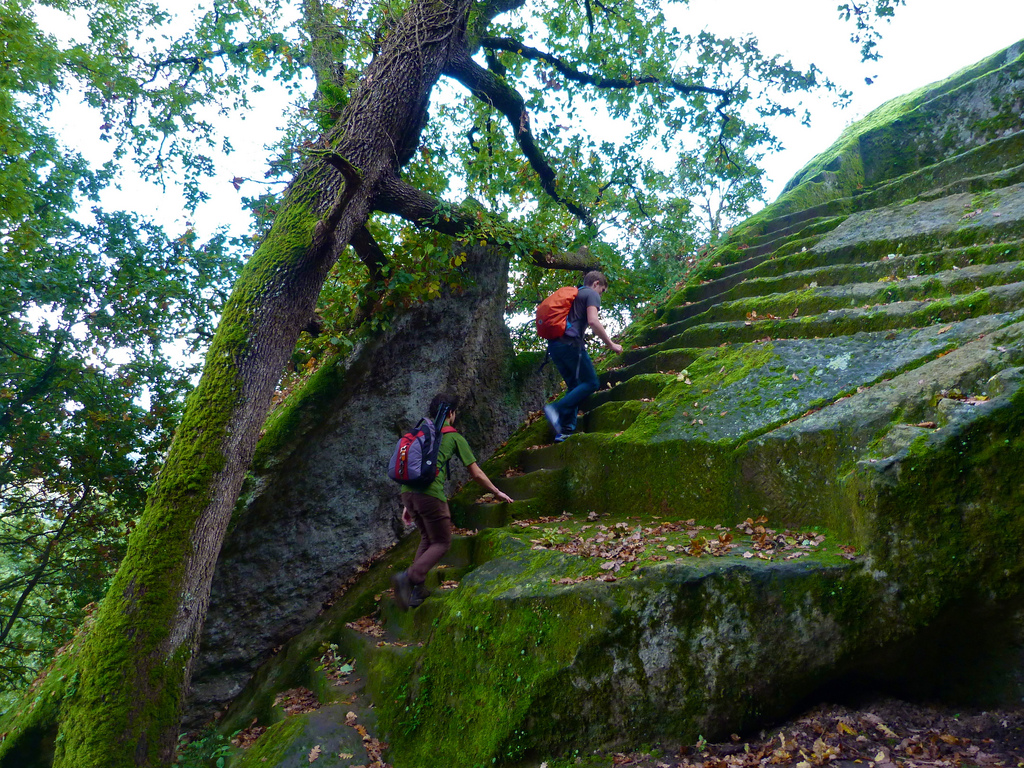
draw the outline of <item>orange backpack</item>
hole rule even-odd
[[[539,304],[536,311],[536,325],[538,334],[542,338],[550,340],[558,339],[565,334],[567,327],[567,318],[579,289],[575,287],[562,287],[552,293]]]

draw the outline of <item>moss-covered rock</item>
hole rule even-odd
[[[688,284],[628,328],[625,352],[602,370],[603,389],[589,399],[579,434],[555,446],[544,419],[529,420],[484,466],[516,502],[491,505],[470,487],[452,499],[453,517],[462,530],[423,607],[401,615],[386,593],[388,575],[410,561],[410,542],[387,553],[309,626],[281,646],[233,703],[220,724],[225,733],[257,722],[271,727],[237,765],[298,765],[316,745],[332,750],[332,764],[365,764],[367,754],[346,746],[353,712],[372,737],[386,741],[395,768],[513,764],[605,746],[635,746],[652,738],[692,741],[766,724],[829,683],[859,675],[896,693],[919,692],[990,704],[1024,695],[1019,659],[1024,490],[1016,473],[1024,460],[1024,161],[1024,62],[1019,45],[871,113],[798,174],[778,201],[735,230]],[[317,692],[324,705],[317,713],[286,717],[274,703],[278,692],[300,685]],[[361,686],[332,678],[324,669],[326,651],[350,661]],[[931,661],[915,679],[899,671],[924,657]],[[946,642],[986,634],[985,641]]]

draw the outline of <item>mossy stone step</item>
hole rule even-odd
[[[1019,261],[1004,264],[978,265],[921,276],[915,275],[903,279],[866,282],[814,287],[801,290],[740,299],[720,303],[701,314],[656,330],[657,334],[666,338],[679,334],[689,328],[716,322],[740,321],[752,318],[774,316],[778,318],[819,315],[830,310],[879,305],[904,301],[948,298],[976,291],[986,287],[1017,284],[1024,280],[1024,265]]]
[[[948,323],[985,315],[1011,313],[1024,306],[1024,283],[1014,283],[1009,285],[992,287],[948,298],[931,301],[901,301],[864,308],[836,309],[817,315],[789,319],[722,322],[709,323],[684,330],[656,347],[659,352],[677,348],[714,347],[727,343],[740,343],[766,339],[802,339],[835,337],[849,334],[930,326],[939,323]]]
[[[642,415],[653,406],[653,398],[646,401],[631,400],[606,402],[596,407],[592,407],[584,416],[582,424],[586,433],[606,432],[617,433],[628,428]]]
[[[278,768],[306,768],[316,760],[323,759],[326,764],[337,766],[369,765],[372,761],[362,736],[353,725],[362,725],[371,735],[375,729],[375,717],[373,708],[348,703],[324,706],[314,711],[292,715],[270,727],[254,744],[231,761],[232,768],[264,768],[269,765]],[[357,714],[349,725],[350,712]]]
[[[854,208],[859,211],[876,208],[912,198],[933,199],[963,192],[978,192],[1022,182],[1024,178],[1017,177],[1024,172],[1024,165],[1018,164],[1020,157],[1024,156],[1024,130],[1003,137],[999,137],[939,162],[890,180],[885,180],[863,191],[854,198]]]
[[[993,245],[971,246],[919,254],[887,254],[875,260],[852,263],[830,264],[798,270],[776,277],[749,278],[719,298],[724,301],[806,289],[815,283],[819,286],[838,285],[875,281],[885,278],[904,278],[914,275],[934,274],[947,270],[956,270],[984,264],[999,264],[1024,260],[1024,242],[1016,240]],[[674,310],[664,316],[671,322],[684,319],[698,313],[694,311],[676,314]]]
[[[532,447],[522,451],[516,456],[516,465],[526,473],[532,472],[543,469],[561,469],[565,467],[568,457],[562,444],[551,443],[534,448]]]
[[[602,388],[614,386],[640,374],[677,372],[683,370],[699,355],[703,354],[703,350],[674,350],[667,352],[657,352],[640,349],[635,349],[626,351],[621,358],[634,361],[629,364],[605,371],[600,377]]]
[[[496,486],[517,501],[525,500],[543,494],[561,481],[564,474],[564,469],[553,469],[545,467],[531,472],[508,477],[502,476],[491,478]]]
[[[668,383],[674,380],[675,376],[669,374],[651,373],[649,374],[637,374],[608,389],[603,389],[591,395],[587,402],[587,406],[590,412],[607,402],[650,399],[656,397]]]
[[[457,526],[464,529],[475,530],[508,526],[512,518],[511,505],[503,502],[496,503],[459,505],[451,504],[452,521]]]
[[[737,264],[738,269],[732,270],[730,274],[725,276],[712,275],[699,284],[686,287],[670,298],[667,307],[708,300],[720,295],[741,282],[760,265],[766,261],[767,257],[762,256],[757,258],[749,259]]]
[[[771,244],[781,244],[792,238],[800,239],[829,232],[837,226],[844,220],[846,216],[823,216],[812,219],[793,222],[781,228],[772,230],[766,234],[756,236],[748,240],[748,245],[755,247]]]
[[[848,215],[851,207],[849,198],[839,198],[808,207],[789,212],[779,213],[780,209],[785,211],[785,206],[776,205],[760,214],[756,214],[746,226],[760,232],[760,237],[769,236],[782,230],[798,227],[810,221]],[[784,189],[784,194],[793,187],[792,180]]]
[[[837,263],[827,260],[825,265],[802,268],[779,276],[763,277],[749,277],[715,298],[663,310],[658,316],[668,325],[697,316],[721,302],[807,289],[816,282],[817,286],[843,285],[892,277],[932,274],[951,269],[964,269],[973,265],[1005,263],[1024,259],[1024,245],[1020,239],[996,244],[964,247],[920,254],[871,254],[871,260],[857,262]],[[657,340],[657,334],[652,330],[650,340]],[[807,262],[803,258],[801,267]]]
[[[500,555],[470,574],[445,605],[429,640],[409,654],[380,654],[371,674],[371,687],[379,691],[378,717],[391,724],[388,740],[409,766],[486,764],[495,755],[507,754],[510,741],[522,753],[543,755],[586,740],[612,723],[629,723],[629,733],[668,733],[689,741],[726,725],[721,714],[749,705],[745,718],[785,709],[814,686],[836,653],[850,660],[904,626],[887,615],[865,616],[862,601],[873,599],[880,587],[857,565],[833,556],[771,563],[743,556],[684,558],[620,571],[610,584],[596,579],[600,565],[554,551],[503,543]],[[411,722],[414,711],[432,712],[444,707],[449,716]],[[403,686],[416,677],[430,682],[413,691]],[[559,713],[559,718],[535,718],[539,710]],[[585,575],[591,579],[563,585],[558,581]],[[757,686],[757,697],[736,696]]]

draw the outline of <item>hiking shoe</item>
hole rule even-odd
[[[544,406],[543,411],[546,418],[554,431],[557,441],[557,436],[561,434],[561,429],[558,411],[552,403]]]
[[[413,597],[422,600],[426,598],[432,594],[431,590],[426,589],[424,584],[417,584],[412,586],[412,591]]]
[[[432,593],[429,590],[425,589],[422,584],[412,585],[411,591],[411,595],[409,603],[409,608],[415,608],[422,604],[426,598]]]
[[[397,605],[403,611],[407,611],[412,603],[413,598],[412,585],[406,572],[403,571],[392,576],[391,581],[394,593],[394,597]]]
[[[560,443],[564,441],[571,435],[560,433],[555,435],[554,440],[555,443]]]

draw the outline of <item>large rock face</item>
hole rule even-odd
[[[392,745],[388,760],[398,768],[512,763],[608,745],[631,746],[654,739],[696,740],[765,724],[831,683],[865,678],[894,692],[949,696],[964,702],[1018,702],[1023,693],[1021,620],[1024,532],[1024,262],[1024,45],[1017,45],[947,80],[892,102],[847,130],[836,145],[802,171],[779,201],[737,229],[688,284],[628,329],[625,353],[603,372],[606,387],[590,400],[583,433],[555,446],[543,421],[528,424],[485,467],[517,501],[508,506],[476,503],[470,489],[454,501],[460,525],[483,530],[456,541],[440,590],[412,615],[395,613],[384,591],[389,571],[409,561],[410,545],[395,550],[259,673],[225,718],[224,728],[279,720],[240,764],[299,765],[332,717],[342,734],[361,718]],[[284,719],[274,693],[297,683],[315,688],[327,706],[317,714]],[[324,674],[335,658],[353,659],[363,689]],[[373,756],[355,747],[351,764],[368,764]]]
[[[433,394],[445,390],[463,397],[459,427],[483,457],[488,455],[545,396],[534,361],[516,361],[503,319],[506,300],[507,260],[480,248],[471,252],[466,267],[467,291],[411,308],[398,316],[391,327],[341,359],[328,361],[297,396],[270,420],[217,566],[191,698],[192,720],[208,717],[214,707],[233,698],[271,651],[310,622],[343,582],[397,542],[399,535],[397,486],[386,477],[386,465],[395,441],[423,415]]]

